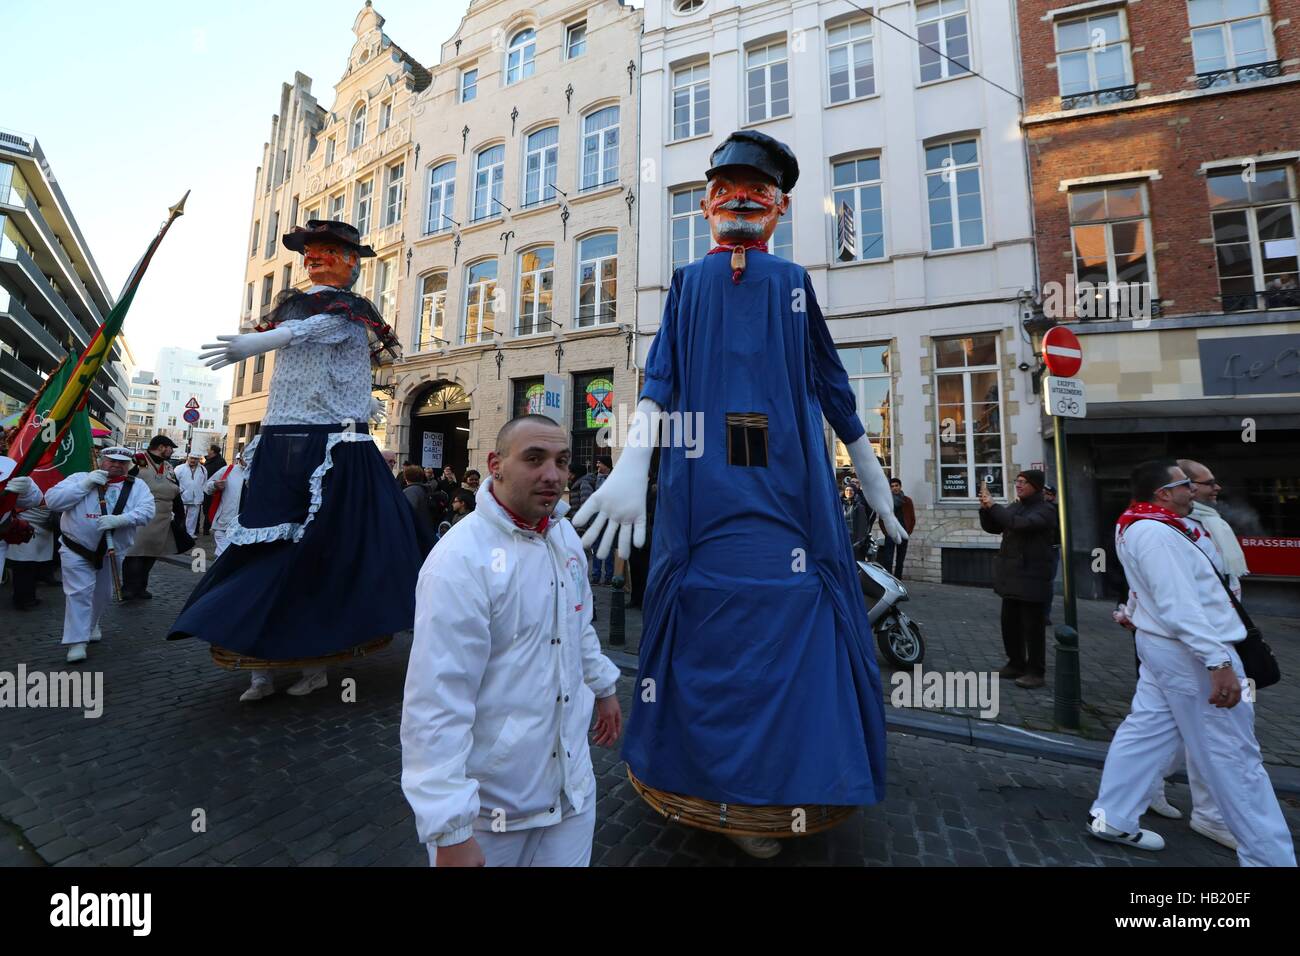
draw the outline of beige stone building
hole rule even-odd
[[[455,35],[445,43],[429,87],[415,97],[411,110],[415,148],[411,182],[413,193],[396,315],[406,357],[389,371],[392,392],[387,447],[418,463],[484,470],[496,432],[505,421],[526,410],[549,413],[571,430],[576,461],[590,466],[597,451],[597,433],[623,406],[634,407],[638,382],[634,348],[636,223],[638,199],[637,98],[641,12],[614,0],[473,0]]]
[[[300,256],[281,247],[280,236],[311,218],[341,219],[355,225],[377,256],[365,261],[354,291],[371,299],[392,326],[400,327],[406,268],[401,264],[409,183],[414,165],[409,104],[430,82],[429,72],[383,33],[384,18],[367,2],[353,22],[354,41],[342,79],[335,85],[333,108],[326,111],[311,93],[311,79],[299,72],[293,84],[285,84],[256,178],[240,329],[248,332],[269,314],[280,291],[310,287]],[[275,359],[273,353],[244,361],[236,368],[229,411],[228,452],[244,446],[256,435],[264,412]],[[374,432],[382,445],[385,439],[381,428]]]

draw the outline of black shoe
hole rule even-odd
[[[23,602],[18,602],[16,600],[13,604],[14,609],[20,611],[28,611],[33,609],[44,602],[38,598],[34,598],[29,601]]]
[[[134,596],[138,599],[146,600],[150,600],[154,597],[151,593],[146,590],[139,592]]]
[[[1037,689],[1045,686],[1045,676],[1031,673],[1027,673],[1015,680],[1016,686],[1028,689]]]
[[[1004,679],[1015,679],[1021,677],[1025,672],[1024,667],[1009,663],[998,671],[999,676]]]

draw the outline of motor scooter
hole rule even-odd
[[[892,573],[877,562],[880,541],[873,537],[867,551],[866,560],[858,561],[860,585],[868,611],[868,618],[880,652],[893,667],[909,668],[922,662],[925,650],[923,637],[917,624],[899,606],[909,600],[907,589]]]

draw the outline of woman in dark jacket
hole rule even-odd
[[[871,523],[871,517],[859,497],[858,490],[851,485],[846,485],[843,489],[841,505],[855,559],[860,560],[864,559],[868,549]]]

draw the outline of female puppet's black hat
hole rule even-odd
[[[306,243],[313,240],[330,240],[338,242],[358,252],[360,257],[374,257],[376,254],[370,246],[361,244],[359,231],[353,226],[343,221],[311,219],[304,226],[297,226],[289,233],[282,237],[283,246],[295,252],[302,252]]]
[[[725,166],[747,166],[755,169],[771,178],[783,192],[791,192],[799,175],[799,167],[793,151],[785,144],[761,132],[750,130],[732,132],[713,152],[710,157],[711,166],[705,176],[710,179]]]

